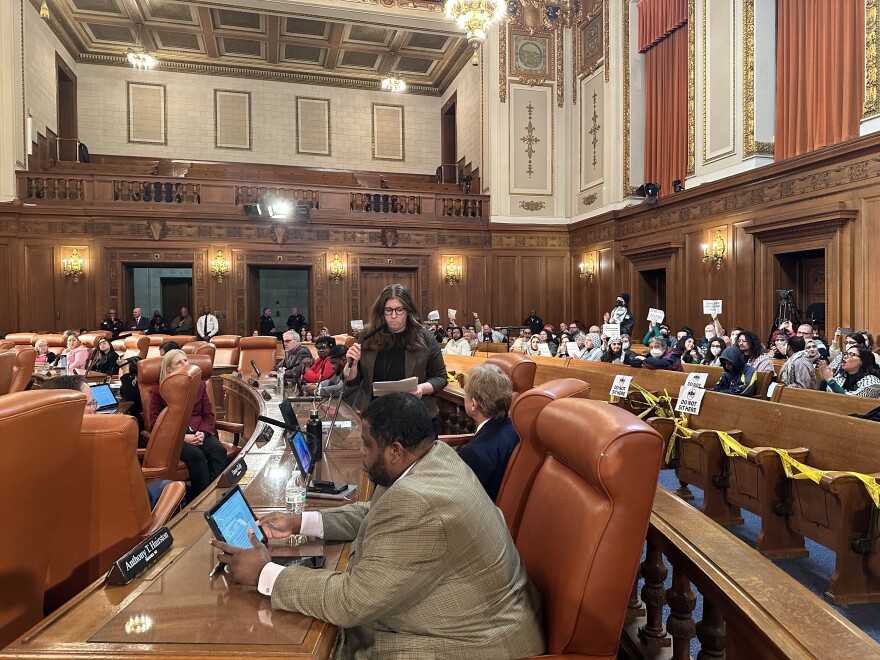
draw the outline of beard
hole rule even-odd
[[[394,482],[388,473],[386,465],[383,456],[375,460],[372,465],[364,466],[369,477],[377,486],[390,487]]]

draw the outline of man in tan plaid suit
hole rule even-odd
[[[501,515],[471,471],[446,444],[434,441],[431,420],[421,402],[411,394],[393,393],[373,401],[364,412],[362,427],[364,468],[379,487],[372,501],[296,516],[278,512],[263,517],[259,522],[270,538],[282,538],[299,531],[329,540],[353,541],[349,565],[344,573],[293,566],[283,568],[270,562],[269,551],[252,537],[253,548],[241,549],[215,542],[236,581],[258,586],[260,592],[272,596],[272,607],[301,612],[333,623],[340,628],[335,657],[397,659],[451,658],[472,660],[522,658],[544,652],[540,597],[527,575]]]

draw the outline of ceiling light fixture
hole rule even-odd
[[[39,13],[41,18],[47,20],[50,18],[50,13],[48,5],[46,0],[43,0],[40,8]]]
[[[477,51],[482,43],[486,40],[489,28],[495,22],[504,18],[507,12],[507,3],[497,0],[446,0],[445,7],[447,17],[457,21],[460,29],[466,30],[468,42],[475,51],[473,58],[477,58]]]
[[[390,52],[391,62],[391,66],[388,74],[381,82],[381,86],[382,90],[394,93],[401,93],[407,91],[407,85],[405,81],[395,75],[395,66],[397,62],[397,54],[394,50]]]
[[[141,24],[136,24],[136,42],[134,48],[129,48],[127,55],[128,62],[135,68],[144,69],[153,69],[159,61],[154,57],[145,51],[141,37],[141,32],[144,26]]]

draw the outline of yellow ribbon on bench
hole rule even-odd
[[[839,472],[850,475],[862,482],[875,506],[880,508],[880,485],[875,478],[865,474],[851,471],[833,471],[816,469],[806,465],[793,458],[786,450],[774,447],[767,448],[777,453],[781,459],[786,476],[795,479],[808,479],[819,484],[822,477],[830,472]],[[727,456],[747,458],[748,449],[727,433],[720,431],[714,431],[717,435]]]

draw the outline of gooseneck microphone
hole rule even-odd
[[[363,342],[370,338],[386,327],[385,323],[381,323],[374,329],[373,329],[360,338],[359,344],[363,345]],[[349,358],[347,365],[349,369],[353,367],[354,363],[353,358]]]

